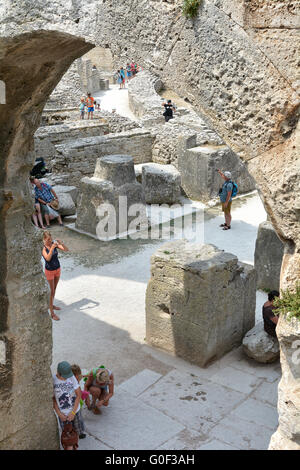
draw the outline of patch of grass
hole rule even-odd
[[[183,0],[182,11],[184,16],[188,17],[189,18],[193,18],[197,16],[198,10],[199,7],[202,2],[202,0]]]
[[[170,254],[170,252],[166,250],[164,250],[164,254]]]
[[[295,290],[285,289],[287,290],[281,290],[280,298],[276,298],[273,303],[276,308],[276,314],[284,314],[289,321],[292,318],[296,318],[300,321],[300,282],[297,282]]]

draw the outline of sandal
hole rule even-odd
[[[61,319],[55,314],[52,315],[51,313],[51,318],[54,320],[58,321]]]
[[[225,223],[222,224],[220,224],[220,227],[224,227],[228,225]]]
[[[228,230],[232,227],[230,226],[228,226],[226,224],[223,228],[223,230]]]

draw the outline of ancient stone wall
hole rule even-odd
[[[138,129],[131,131],[127,131],[116,134],[86,138],[79,139],[55,146],[56,150],[56,154],[51,163],[53,173],[58,176],[63,177],[60,183],[72,185],[78,185],[83,176],[92,176],[94,171],[97,158],[101,156],[124,153],[122,154],[132,155],[134,159],[134,163],[142,163],[152,161],[152,147],[153,139],[150,132]]]
[[[31,224],[32,202],[28,179],[28,174],[34,160],[33,143],[33,135],[39,124],[41,113],[47,98],[64,73],[77,56],[87,51],[91,46],[83,40],[62,32],[52,31],[35,31],[17,35],[17,31],[13,27],[15,37],[3,38],[4,32],[0,24],[1,37],[0,42],[1,56],[0,79],[6,83],[5,103],[0,105],[0,160],[1,164],[0,179],[0,340],[1,347],[0,382],[0,449],[58,449],[57,423],[53,412],[52,403],[53,388],[50,367],[52,359],[52,333],[51,322],[47,310],[49,294],[46,282],[42,274],[41,257],[42,240]],[[2,2],[0,7],[1,19],[2,13]],[[21,18],[16,16],[17,22]]]
[[[66,123],[50,126],[39,127],[34,136],[34,148],[37,157],[42,156],[48,165],[51,163],[51,159],[55,157],[56,153],[55,145],[56,145],[76,139],[84,137],[89,137],[103,135],[108,133],[109,129],[106,123],[99,120],[91,121],[84,120],[82,121],[70,121]]]
[[[6,344],[5,363],[1,365],[1,423],[9,423],[1,428],[1,448],[53,448],[57,446],[56,429],[51,408],[51,377],[46,365],[51,362],[47,349],[51,341],[46,333],[36,345],[36,332],[43,329],[43,316],[39,314],[42,303],[32,299],[33,292],[43,296],[43,287],[32,276],[30,270],[16,272],[13,260],[22,258],[24,251],[31,261],[38,255],[32,242],[33,232],[29,222],[31,204],[27,198],[26,178],[33,161],[33,134],[36,130],[45,101],[73,61],[91,48],[84,40],[100,45],[108,44],[115,57],[130,57],[159,76],[168,87],[193,104],[231,148],[249,163],[249,169],[259,186],[260,193],[273,226],[286,246],[281,275],[281,286],[292,285],[299,276],[300,263],[299,214],[299,161],[296,132],[298,104],[295,52],[300,48],[297,44],[297,2],[293,1],[249,0],[204,0],[195,19],[186,19],[181,12],[181,0],[169,2],[149,0],[103,1],[96,0],[68,3],[58,0],[54,3],[42,0],[15,2],[4,0],[0,5],[0,46],[1,50],[0,79],[6,83],[6,104],[1,104],[0,125],[0,189],[0,251],[1,275],[0,332],[2,344]],[[282,440],[276,448],[298,446],[295,434],[281,426]],[[35,419],[37,410],[43,410],[41,418],[48,424],[46,436],[41,434],[40,422]],[[24,401],[24,395],[33,397],[33,379],[42,378],[41,384],[34,383],[35,398],[38,389],[39,401]],[[298,325],[292,326],[295,337],[300,338]],[[286,399],[298,408],[296,400]],[[32,330],[32,318],[38,322]],[[295,423],[295,414],[291,414],[291,423]],[[32,363],[32,369],[22,373]],[[288,396],[288,386],[282,396]]]

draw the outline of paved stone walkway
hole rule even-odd
[[[121,240],[105,243],[63,228],[53,226],[52,231],[55,238],[63,239],[70,249],[70,253],[61,255],[62,277],[58,286],[56,303],[63,309],[59,313],[61,320],[53,323],[53,373],[61,360],[79,364],[84,371],[103,363],[114,372],[116,380],[116,392],[109,405],[99,417],[84,409],[88,437],[80,442],[81,449],[267,449],[270,438],[277,425],[276,396],[280,370],[280,364],[260,365],[244,356],[240,348],[231,352],[207,369],[202,369],[187,362],[145,345],[145,292],[150,273],[150,255],[164,242],[149,240]],[[233,229],[229,233],[221,231],[218,226],[222,218],[217,207],[207,212],[205,224],[205,243],[212,243],[237,255],[240,260],[252,263],[257,229],[260,222],[266,218],[258,196],[254,195],[235,201]],[[267,296],[264,292],[257,292],[257,319],[261,319],[261,306]]]

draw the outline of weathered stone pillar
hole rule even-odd
[[[183,240],[164,244],[152,257],[151,272],[151,278],[148,284],[146,296],[146,339],[149,344],[163,349],[203,367],[240,344],[246,332],[254,326],[255,318],[256,288],[255,270],[251,266],[238,262],[237,257],[229,253],[225,253],[212,245],[193,244]]]
[[[77,217],[75,226],[77,230],[88,233],[102,240],[109,240],[121,235],[125,236],[129,232],[136,232],[138,223],[141,229],[148,228],[145,200],[141,183],[137,183],[134,168],[133,157],[126,155],[108,155],[101,158],[97,159],[94,175],[92,178],[85,177],[81,180],[77,206]],[[138,221],[135,226],[134,220]]]
[[[42,241],[40,232],[33,228],[30,219],[33,208],[33,201],[29,187],[28,175],[34,161],[33,144],[33,135],[40,122],[40,115],[47,99],[54,87],[73,60],[92,47],[83,40],[70,35],[53,31],[35,31],[17,36],[0,39],[0,78],[6,85],[5,103],[0,105],[0,371],[0,449],[58,449],[57,423],[53,411],[52,396],[53,392],[50,368],[52,360],[52,333],[51,322],[47,310],[49,295],[47,284],[42,273],[41,256]]]
[[[282,376],[278,390],[279,395],[278,399],[279,427],[275,434],[272,437],[269,448],[271,450],[300,450],[300,321],[295,319],[288,321],[282,317],[279,320],[276,330],[280,345],[280,356],[282,372]]]

